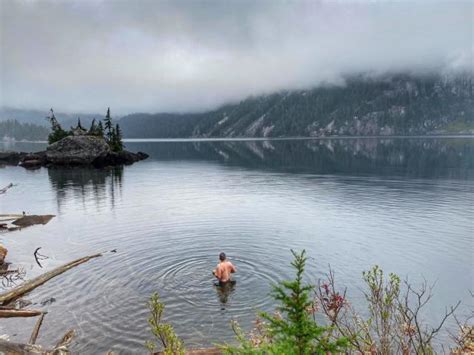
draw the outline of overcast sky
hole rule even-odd
[[[1,37],[0,68],[1,80],[0,105],[28,108],[46,109],[52,106],[58,111],[101,112],[110,105],[116,113],[145,112],[183,112],[209,109],[230,101],[240,100],[248,96],[280,90],[312,87],[325,83],[343,84],[344,75],[361,72],[380,73],[401,71],[420,72],[448,72],[473,69],[473,35],[474,1],[459,2],[405,1],[279,1],[215,0],[211,1],[93,0],[68,1],[26,0],[0,0],[0,25]]]

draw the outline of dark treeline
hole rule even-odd
[[[8,120],[4,121],[0,121],[0,138],[12,138],[16,140],[39,141],[43,141],[47,139],[49,133],[49,129],[45,127],[30,123],[21,123],[16,120]]]

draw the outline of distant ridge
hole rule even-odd
[[[306,90],[288,91],[248,98],[237,103],[225,105],[217,109],[202,113],[177,114],[173,113],[135,113],[122,117],[119,122],[126,138],[153,138],[288,137],[350,136],[428,135],[451,134],[474,134],[474,113],[473,78],[472,74],[466,74],[453,76],[431,75],[419,76],[399,74],[374,78],[361,75],[347,78],[345,86],[324,86]],[[0,113],[0,121],[10,119],[47,126],[47,111],[1,108]],[[83,125],[87,127],[93,118],[101,118],[104,114],[67,114],[57,113],[58,120],[65,127],[75,125],[79,116]]]
[[[467,74],[453,77],[437,76],[418,77],[407,75],[393,75],[376,79],[360,76],[347,79],[345,86],[330,86],[298,91],[288,91],[263,96],[251,97],[236,104],[230,104],[209,112],[198,114],[134,114],[123,117],[120,122],[127,138],[231,137],[291,137],[340,136],[415,135],[440,134],[474,134],[474,103],[472,85],[472,76]]]

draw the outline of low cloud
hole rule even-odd
[[[393,72],[444,72],[473,71],[473,2],[447,1],[443,3],[426,1],[412,2],[359,1],[352,2],[260,0],[224,1],[167,1],[87,0],[77,1],[4,0],[0,2],[1,30],[0,74],[1,78],[1,105],[43,109],[51,106],[63,111],[101,111],[109,105],[118,113],[140,112],[179,112],[204,110],[249,96],[273,92],[278,90],[307,88],[325,83],[341,84],[345,75],[364,72],[374,74]]]

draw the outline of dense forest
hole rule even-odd
[[[451,77],[432,76],[416,77],[405,75],[397,75],[380,78],[369,78],[361,76],[347,78],[345,86],[324,86],[308,90],[282,92],[263,96],[251,97],[236,104],[230,104],[209,112],[197,114],[134,114],[123,117],[121,123],[126,137],[145,137],[167,138],[190,137],[280,137],[343,136],[405,135],[448,134],[474,134],[474,105],[471,75]]]
[[[16,120],[7,120],[5,121],[0,121],[0,139],[13,139],[17,140],[38,141],[43,141],[47,139],[49,133],[49,129],[43,126],[38,125],[30,123],[21,123]]]

